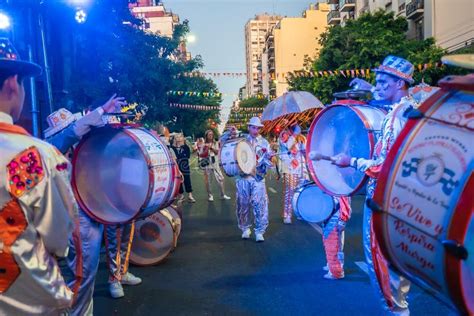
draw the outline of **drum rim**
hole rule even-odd
[[[162,259],[159,260],[152,263],[139,263],[132,258],[133,248],[133,241],[132,244],[129,260],[131,263],[137,266],[153,266],[158,264],[166,260],[172,251],[175,245],[171,244],[171,247],[167,250]],[[157,216],[161,216],[166,219],[167,222],[171,228],[171,230],[173,233],[173,239],[174,237],[174,230],[172,225],[169,221],[167,217],[160,213],[160,211],[157,211],[149,216],[149,217],[156,214],[156,213],[160,214]],[[143,220],[144,220],[148,219],[147,218],[146,216]]]
[[[408,137],[424,119],[413,119],[408,121],[395,141],[392,148],[388,154],[379,176],[373,199],[376,204],[383,208],[387,182],[392,177],[393,171],[393,164],[397,157],[400,149],[409,141]],[[447,293],[453,305],[462,310],[467,311],[467,305],[464,300],[465,298],[461,290],[461,271],[460,262],[451,256],[445,256],[444,279],[448,289],[449,293]],[[378,212],[374,211],[372,218],[372,226],[380,248],[385,258],[392,263],[402,275],[409,276],[404,270],[399,268],[398,260],[394,260],[387,248],[387,241],[385,233],[384,217],[388,216],[383,212]],[[441,89],[429,98],[420,106],[418,110],[424,113],[428,111],[439,101],[441,97],[452,94],[453,92]],[[461,218],[458,213],[457,216],[453,216],[447,230],[447,237],[457,239],[459,232],[452,228],[453,220],[458,221],[458,216],[462,222],[464,214]],[[469,196],[474,196],[474,186],[467,189],[463,189],[460,193],[459,202],[465,194]],[[453,212],[454,215],[460,208],[469,209],[469,206],[458,205]],[[465,182],[471,181],[474,177],[471,172],[470,178]],[[467,225],[468,221],[464,220],[463,225]],[[423,279],[417,283],[421,282],[427,284]],[[376,269],[376,274],[381,272]],[[442,292],[436,292],[444,296]]]
[[[82,196],[79,192],[76,182],[76,176],[75,167],[77,163],[79,150],[83,146],[85,142],[93,136],[92,134],[88,134],[87,136],[82,138],[74,151],[73,158],[71,163],[73,167],[71,174],[71,186],[75,197],[77,202],[82,210],[88,215],[95,220],[100,223],[108,225],[122,224],[127,223],[133,220],[138,215],[141,210],[141,208],[131,217],[127,220],[110,222],[94,214],[85,203]],[[127,129],[126,127],[122,129],[109,126],[107,125],[99,129],[103,131],[108,130],[117,132],[124,131]],[[143,144],[139,144],[140,148]],[[125,134],[129,135],[128,133]]]
[[[366,128],[370,130],[371,129],[370,124],[365,117],[361,111],[355,108],[360,106],[367,107],[378,110],[381,110],[377,108],[366,104],[357,104],[353,105],[343,104],[334,104],[336,105],[331,105],[325,108],[317,114],[310,126],[308,135],[307,139],[306,150],[306,159],[309,173],[311,177],[318,187],[326,193],[333,196],[351,196],[355,194],[363,188],[366,184],[368,177],[365,172],[362,179],[355,189],[349,193],[345,194],[340,194],[329,190],[322,184],[315,171],[313,165],[309,156],[310,152],[310,147],[312,142],[313,136],[313,131],[317,123],[321,118],[322,114],[336,107],[340,107],[349,108],[354,111],[361,120]],[[375,144],[375,139],[373,133],[368,133],[368,142],[373,146],[370,146],[370,156],[372,158]]]

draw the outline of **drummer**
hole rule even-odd
[[[236,178],[236,184],[237,190],[236,194],[237,206],[236,211],[239,229],[242,231],[242,239],[249,239],[251,234],[250,209],[253,209],[255,224],[255,237],[257,242],[264,242],[264,234],[268,225],[268,197],[265,182],[265,178],[268,168],[273,166],[271,159],[274,155],[267,140],[262,137],[259,132],[263,125],[258,117],[252,117],[248,124],[248,129],[249,133],[245,138],[253,147],[257,156],[257,166],[255,175],[242,175]],[[222,135],[221,140],[222,143],[237,137],[237,132],[236,128],[232,126]]]
[[[350,157],[343,153],[334,157],[334,164],[343,167],[352,167],[366,173],[370,178],[367,188],[367,199],[372,199],[378,176],[389,151],[407,121],[406,114],[409,110],[417,106],[416,102],[409,95],[409,85],[414,83],[413,77],[414,66],[405,59],[394,56],[388,56],[380,67],[376,69],[376,79],[375,94],[382,99],[389,101],[392,105],[391,109],[382,122],[382,134],[376,143],[374,157],[370,159],[355,157]],[[390,269],[380,250],[380,246],[372,233],[372,210],[365,205],[364,210],[363,235],[364,249],[370,278],[385,311],[392,314],[408,315],[409,311],[406,299],[410,286],[410,282]]]
[[[27,131],[12,122],[19,120],[22,110],[25,96],[24,79],[40,75],[41,69],[38,65],[21,60],[16,51],[8,39],[0,38],[0,195],[0,315],[58,315],[66,312],[72,303],[73,294],[67,286],[59,270],[57,258],[66,256],[68,249],[67,239],[73,229],[73,222],[77,214],[77,208],[69,182],[69,162],[50,145],[29,135]]]
[[[75,297],[71,312],[74,315],[86,315],[92,313],[93,307],[93,296],[95,280],[98,269],[103,232],[103,225],[99,223],[87,215],[83,210],[79,210],[79,214],[78,223],[74,232],[69,241],[69,252],[67,258],[68,265],[74,276],[68,283],[68,286],[75,291]],[[46,140],[57,147],[62,153],[66,153],[70,149],[85,135],[94,127],[102,126],[104,122],[102,118],[103,114],[113,112],[125,105],[126,103],[123,98],[113,95],[104,105],[88,113],[84,116],[79,118],[65,109],[60,109],[48,116],[47,122],[50,126],[45,132]],[[82,266],[77,266],[77,262],[82,262]]]
[[[278,141],[279,143],[280,158],[284,184],[283,219],[284,224],[292,224],[292,218],[293,208],[292,205],[292,199],[295,191],[298,186],[309,179],[308,172],[306,166],[305,152],[306,144],[306,138],[301,133],[301,129],[298,125],[290,126],[290,129],[285,129],[280,133]]]

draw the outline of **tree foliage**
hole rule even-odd
[[[391,54],[405,58],[414,64],[426,64],[439,62],[446,52],[435,45],[435,41],[431,38],[423,40],[410,40],[405,37],[408,29],[408,23],[406,19],[401,17],[395,18],[393,12],[389,13],[379,11],[372,14],[368,13],[362,15],[357,19],[348,21],[344,27],[339,25],[330,27],[322,35],[320,39],[321,48],[318,56],[314,61],[310,62],[306,70],[322,71],[326,70],[369,69],[377,67],[385,57]],[[289,80],[291,90],[303,90],[311,92],[319,98],[322,102],[327,103],[331,101],[333,92],[348,90],[348,84],[352,78],[346,78],[342,76],[331,76],[311,78],[299,77],[294,73]],[[422,72],[416,71],[414,77],[416,83],[423,81],[432,85],[449,73],[462,73],[458,69],[443,67],[439,68],[431,67]],[[371,71],[371,77],[369,81],[374,79],[374,75]]]
[[[147,126],[154,126],[158,122],[168,126],[171,131],[183,131],[187,134],[202,133],[207,127],[210,118],[218,122],[217,111],[196,111],[169,107],[170,103],[209,105],[220,105],[221,99],[201,96],[182,96],[168,95],[168,91],[207,91],[218,92],[217,87],[210,79],[185,77],[182,73],[196,71],[203,67],[203,63],[199,55],[186,63],[175,56],[179,46],[189,30],[187,20],[176,26],[172,38],[147,33],[142,30],[141,21],[134,18],[131,14],[126,0],[102,0],[95,3],[86,23],[77,28],[75,39],[76,52],[73,67],[74,78],[73,99],[80,107],[88,106],[94,101],[101,102],[114,93],[126,97],[127,101],[146,104],[149,109],[144,121]]]

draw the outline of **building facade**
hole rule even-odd
[[[262,91],[265,96],[276,97],[280,96],[288,90],[287,78],[287,74],[294,71],[303,69],[308,58],[312,59],[317,56],[320,45],[318,40],[322,33],[326,31],[327,23],[327,16],[330,10],[330,6],[325,2],[310,6],[301,17],[293,17],[283,18],[266,37],[264,51],[262,56],[261,75],[263,82],[262,87]]]
[[[474,1],[470,0],[358,0],[327,0],[332,8],[327,17],[329,25],[345,24],[347,20],[357,18],[362,14],[368,12],[374,12],[378,10],[390,11],[394,12],[395,16],[401,16],[406,18],[408,22],[408,28],[407,37],[411,39],[425,39],[431,37],[435,38],[437,44],[451,52],[474,44]]]
[[[256,15],[254,19],[249,20],[245,26],[245,39],[246,61],[246,89],[247,97],[256,96],[262,94],[263,87],[262,86],[262,71],[261,67],[262,63],[262,54],[264,49],[266,36],[282,18],[281,16],[270,15],[266,14]]]

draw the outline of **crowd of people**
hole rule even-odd
[[[69,182],[70,164],[63,155],[94,127],[103,126],[102,115],[124,105],[124,99],[114,96],[102,106],[70,124],[56,130],[48,130],[46,142],[32,137],[23,128],[13,123],[20,117],[25,95],[23,80],[28,77],[39,75],[41,71],[38,65],[20,60],[10,41],[2,40],[4,49],[0,50],[0,147],[2,152],[0,164],[7,168],[0,168],[0,266],[5,276],[0,279],[0,314],[60,314],[87,315],[93,312],[92,299],[103,237],[106,245],[110,292],[113,297],[124,297],[123,285],[137,285],[143,281],[128,271],[128,261],[134,224],[102,225],[77,207]],[[240,135],[232,125],[218,140],[210,129],[192,147],[187,144],[183,134],[175,134],[169,141],[169,146],[174,154],[183,179],[178,200],[195,202],[191,180],[190,158],[193,153],[197,155],[209,202],[215,201],[211,183],[216,182],[221,200],[232,199],[225,193],[224,178],[219,163],[219,151],[222,144],[237,138],[243,139],[251,145],[256,154],[256,171],[251,174],[240,174],[235,177],[237,223],[242,239],[250,239],[253,230],[256,242],[263,242],[269,222],[269,202],[265,181],[268,171],[276,166],[277,156],[284,184],[284,194],[282,206],[282,222],[291,225],[294,216],[299,219],[298,211],[293,209],[292,198],[297,188],[310,181],[306,165],[306,139],[297,123],[282,131],[278,137],[278,152],[274,151],[267,140],[259,133],[263,125],[258,117],[252,117],[248,123],[248,134]],[[374,98],[386,100],[388,113],[382,123],[382,135],[378,138],[373,158],[349,157],[344,152],[330,158],[332,163],[342,168],[354,168],[368,175],[367,198],[371,198],[386,157],[407,120],[404,113],[418,105],[408,94],[409,85],[413,83],[413,65],[403,58],[388,56],[376,71],[375,87],[357,78],[352,84],[363,85],[373,90]],[[370,279],[387,314],[409,315],[406,297],[410,287],[410,282],[392,271],[383,256],[373,232],[371,209],[364,207],[364,248]],[[323,224],[323,243],[327,261],[325,279],[344,279],[344,229],[351,215],[351,198],[334,196],[335,211]],[[65,257],[73,276],[70,280],[65,280],[57,262],[58,257]],[[73,114],[62,112],[66,116]]]

